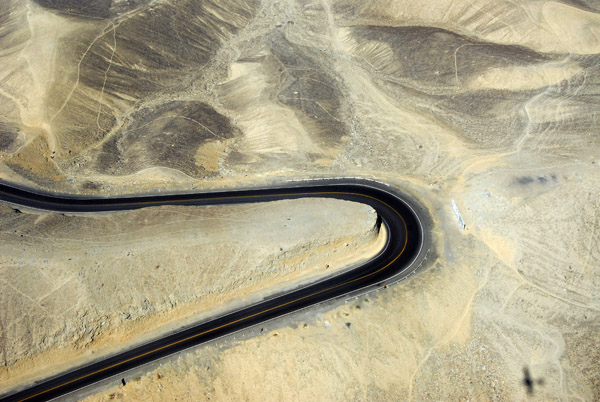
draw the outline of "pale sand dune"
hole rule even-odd
[[[244,133],[244,137],[239,143],[239,147],[255,158],[292,154],[303,155],[322,152],[319,148],[310,138],[306,130],[298,120],[292,111],[278,104],[273,89],[281,86],[281,82],[268,73],[262,63],[235,63],[232,67],[232,74],[229,80],[220,87],[221,100],[226,107],[236,110],[236,121]]]
[[[581,73],[583,69],[575,63],[561,63],[549,63],[545,65],[521,67],[517,66],[505,68],[493,68],[480,75],[467,84],[467,88],[474,90],[492,89],[495,90],[508,90],[512,91],[537,89],[559,84],[572,78],[577,74]]]

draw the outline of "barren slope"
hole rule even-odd
[[[183,189],[271,183],[290,178],[364,175],[403,187],[420,198],[433,214],[435,243],[427,271],[364,302],[328,307],[274,326],[263,336],[199,349],[135,382],[92,398],[102,400],[112,394],[129,399],[233,400],[426,400],[430,399],[557,400],[599,400],[598,352],[600,348],[599,259],[600,70],[600,6],[597,1],[411,1],[321,0],[234,2],[148,2],[129,7],[122,1],[81,11],[65,0],[40,5],[30,2],[5,2],[0,12],[0,78],[0,170],[2,177],[75,192],[119,193],[161,188]],[[451,207],[454,199],[468,227],[461,232]],[[531,396],[523,382],[526,367],[533,379]]]
[[[72,216],[54,213],[17,212],[6,206],[2,207],[0,218],[4,228],[1,232],[0,290],[0,358],[3,363],[0,378],[1,388],[96,358],[223,311],[248,304],[272,293],[292,288],[372,257],[381,249],[386,235],[379,236],[374,210],[365,205],[328,199],[287,201],[240,206],[202,207],[159,207],[127,212]]]

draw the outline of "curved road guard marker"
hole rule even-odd
[[[2,397],[1,401],[38,401],[52,399],[160,358],[290,312],[296,311],[318,303],[379,285],[384,281],[405,279],[419,268],[428,250],[429,237],[422,224],[426,213],[415,203],[386,185],[380,183],[356,179],[305,181],[274,188],[237,190],[207,193],[156,195],[111,198],[93,197],[80,197],[62,194],[41,193],[0,183],[0,200],[18,206],[59,212],[84,213],[138,209],[158,205],[214,205],[265,202],[286,199],[309,198],[333,198],[364,203],[374,208],[387,228],[388,238],[383,251],[369,261],[358,267],[285,294],[278,295],[258,303],[193,326],[175,334],[169,335],[90,364],[73,369]]]

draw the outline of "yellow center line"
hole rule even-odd
[[[353,195],[372,199],[386,206],[400,217],[403,223],[405,231],[405,241],[402,249],[398,255],[390,262],[383,267],[375,271],[360,277],[302,297],[238,319],[219,326],[174,342],[119,362],[107,367],[98,370],[61,384],[20,400],[19,402],[26,401],[54,390],[110,369],[159,351],[176,345],[198,337],[217,330],[274,310],[284,307],[288,305],[349,284],[372,276],[384,270],[394,263],[404,252],[406,248],[408,239],[408,231],[406,223],[403,217],[392,207],[388,204],[374,197],[358,193],[340,192],[307,192],[305,193],[293,193],[276,195],[276,197],[318,195]],[[208,200],[214,200],[238,198],[247,198],[264,197],[269,195],[247,195],[245,196],[233,196],[210,198]],[[155,200],[157,201],[144,201],[116,204],[110,206],[162,203],[166,201]],[[168,201],[173,203],[180,202],[191,202],[205,199],[207,198],[199,198],[187,200],[178,200]]]

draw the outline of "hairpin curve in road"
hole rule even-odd
[[[167,194],[119,197],[87,197],[37,191],[0,182],[0,200],[15,206],[66,213],[88,213],[130,210],[161,205],[215,205],[251,203],[303,198],[333,198],[357,202],[369,205],[377,212],[380,224],[385,225],[387,232],[386,244],[380,253],[362,265],[292,291],[274,296],[255,304],[244,307],[128,350],[43,380],[22,389],[10,391],[1,397],[0,401],[36,401],[49,400],[182,350],[249,327],[285,314],[331,299],[362,291],[366,288],[380,286],[385,282],[401,280],[418,270],[426,256],[430,240],[428,233],[424,228],[424,222],[428,222],[427,212],[415,202],[395,189],[382,183],[360,179],[344,178],[295,182],[277,187],[198,193]]]

